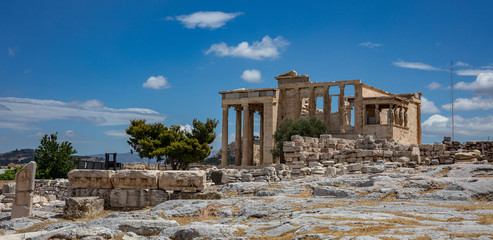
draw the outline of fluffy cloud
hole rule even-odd
[[[373,48],[383,46],[383,44],[377,43],[368,42],[364,42],[359,44],[358,45],[358,46],[370,48]]]
[[[181,22],[186,28],[193,29],[197,27],[202,28],[216,29],[225,25],[229,21],[233,19],[242,14],[241,12],[232,13],[228,13],[217,11],[200,11],[188,15],[184,15],[176,16],[175,18],[171,17],[165,18],[168,20],[173,20],[175,19]]]
[[[252,70],[245,70],[241,76],[242,79],[248,82],[252,82],[253,83],[262,81],[261,80],[261,72],[255,69],[250,69]]]
[[[442,69],[426,64],[419,62],[407,62],[400,59],[398,61],[394,62],[393,61],[393,65],[404,68],[414,69],[432,71],[442,71]]]
[[[482,117],[464,118],[460,116],[456,115],[454,118],[454,123],[455,127],[454,129],[456,137],[470,137],[472,136],[477,138],[489,136],[493,136],[493,115]],[[450,118],[437,114],[431,116],[426,120],[422,124],[422,129],[423,135],[440,137],[447,136],[451,136],[451,122]]]
[[[444,88],[442,84],[436,82],[432,82],[426,87],[432,90],[440,89]]]
[[[472,66],[470,64],[463,62],[459,61],[457,62],[453,65],[460,67],[465,67]]]
[[[104,132],[106,135],[118,138],[129,138],[129,134],[128,136],[125,131],[121,130],[109,130]]]
[[[15,53],[13,49],[9,48],[8,49],[8,55],[12,57],[15,56]]]
[[[162,76],[156,76],[158,77],[150,76],[152,77],[148,78],[146,82],[142,85],[144,88],[161,89],[169,88],[170,86],[166,78]]]
[[[482,95],[488,95],[493,97],[493,71],[490,73],[480,73],[477,77],[475,81],[468,83],[469,82],[464,82],[462,81],[457,83],[454,87],[455,89],[466,90],[470,90],[477,94]]]
[[[465,76],[478,76],[479,74],[486,73],[493,73],[493,70],[483,69],[463,69],[461,70],[457,70],[454,72],[458,75]]]
[[[488,110],[493,109],[493,99],[488,97],[475,97],[471,98],[459,98],[454,101],[454,110],[465,111],[476,110],[480,109],[484,110]],[[446,110],[451,110],[451,104],[446,104],[441,107]]]
[[[4,128],[20,130],[37,129],[34,123],[56,120],[63,120],[86,121],[98,126],[106,126],[127,125],[131,119],[145,119],[150,122],[157,122],[165,120],[165,116],[151,109],[139,108],[133,108],[117,109],[106,107],[100,100],[91,100],[83,102],[64,102],[53,100],[44,100],[24,98],[6,97],[0,97],[0,104],[6,106],[9,110],[4,110],[0,109],[0,128]]]
[[[225,43],[213,44],[204,54],[209,54],[213,53],[218,56],[222,57],[226,56],[246,58],[250,59],[261,60],[267,58],[276,58],[280,56],[280,51],[286,46],[290,43],[280,36],[276,37],[275,39],[271,39],[269,36],[265,36],[260,42],[257,41],[252,43],[251,45],[247,42],[242,42],[235,46],[229,46]]]
[[[435,104],[431,101],[429,100],[424,97],[421,97],[421,112],[424,113],[437,113],[441,111],[435,106]]]

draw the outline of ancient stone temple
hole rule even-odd
[[[222,126],[222,166],[228,166],[227,152],[228,136],[228,125],[229,110],[233,108],[236,113],[235,146],[235,165],[245,167],[254,165],[253,154],[254,112],[258,113],[260,117],[260,154],[259,165],[266,166],[276,163],[271,154],[271,150],[274,146],[273,135],[279,122],[285,119],[318,118],[326,124],[329,134],[342,138],[354,139],[361,135],[372,135],[378,138],[395,140],[402,144],[421,144],[421,93],[393,94],[362,83],[361,80],[352,80],[325,82],[311,82],[308,75],[298,75],[295,70],[275,77],[278,82],[278,88],[250,89],[241,89],[230,91],[220,91],[222,98],[223,117]],[[347,96],[346,92],[353,94]]]

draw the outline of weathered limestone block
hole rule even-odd
[[[364,173],[380,173],[385,171],[385,166],[383,165],[374,165],[372,166],[364,166],[361,168],[361,172]]]
[[[71,219],[86,218],[93,217],[99,215],[103,211],[104,207],[104,200],[97,197],[70,197],[65,200],[65,206],[63,212],[66,219]]]
[[[2,194],[15,194],[15,185],[16,187],[15,183],[7,183],[2,186]]]
[[[106,209],[110,208],[110,195],[111,189],[72,189],[72,193],[68,196],[77,197],[87,197],[92,196],[97,197],[104,200],[104,208]]]
[[[141,235],[145,236],[156,235],[162,231],[168,228],[174,227],[178,227],[180,225],[174,220],[164,220],[125,220],[119,223],[119,230],[126,232],[132,232]]]
[[[157,189],[158,187],[159,171],[151,170],[121,170],[115,172],[111,179],[112,185],[113,183],[113,188],[130,189]]]
[[[171,191],[194,192],[201,191],[205,189],[206,185],[206,175],[205,171],[162,171],[159,180],[159,188],[165,190]]]
[[[101,189],[101,188],[105,189],[109,189],[113,188],[112,184],[111,179],[115,172],[111,170],[94,170],[80,169],[71,170],[68,174],[68,179],[72,188],[84,188]]]
[[[221,170],[211,171],[211,177],[210,177],[212,181],[213,181],[215,185],[222,185],[228,183],[229,178],[227,173]]]
[[[185,199],[198,199],[207,200],[220,199],[222,198],[222,194],[218,192],[206,191],[202,192],[195,193],[183,192],[174,192],[170,194],[170,200]]]
[[[130,209],[143,208],[147,206],[154,206],[159,204],[169,199],[168,193],[164,190],[142,189],[112,189],[110,193],[110,206],[113,208],[119,208]]]
[[[12,211],[11,218],[30,217],[32,216],[32,212],[33,200],[32,198],[34,189],[34,182],[37,163],[32,161],[29,163],[15,175],[16,188],[15,195],[15,199],[12,206]]]

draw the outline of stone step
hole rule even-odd
[[[3,198],[2,201],[4,203],[11,203],[15,200],[12,198]]]
[[[13,210],[10,208],[6,208],[2,209],[2,212],[10,212]]]
[[[15,197],[15,193],[4,193],[3,195],[7,198],[14,198]]]

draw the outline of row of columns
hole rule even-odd
[[[408,123],[408,115],[407,113],[408,109],[403,107],[399,106],[394,107],[393,104],[390,104],[389,110],[387,116],[388,114],[388,123],[391,125],[397,125],[405,127],[407,127]]]
[[[346,120],[347,112],[346,114],[344,95],[345,97],[345,85],[340,85],[342,86],[338,86],[340,90],[338,102],[338,107],[340,127],[340,132],[344,134],[347,124]],[[324,94],[323,95],[323,102],[324,122],[329,129],[330,123],[330,116],[332,109],[332,103],[331,94],[329,96],[330,86],[326,86],[328,87],[323,87]],[[294,88],[295,94],[294,98],[298,101],[295,102],[295,109],[294,120],[299,119],[301,115],[302,101],[301,95],[300,93],[302,88]],[[315,87],[310,87],[309,104],[309,118],[314,117],[316,113],[316,100]],[[287,89],[283,89],[281,92],[281,101],[284,101],[285,96],[284,96]],[[285,116],[286,111],[282,108],[282,116]],[[283,106],[284,108],[287,106]]]
[[[235,107],[236,114],[235,145],[235,166],[253,166],[254,164],[253,156],[254,134],[254,118],[255,108],[257,108],[260,118],[260,165],[269,165],[273,163],[273,159],[270,150],[274,147],[273,138],[273,134],[275,130],[274,111],[274,103],[270,102],[260,104],[244,104]],[[228,130],[229,105],[223,105],[222,138],[222,154],[221,165],[226,166],[228,165],[228,140],[229,128]],[[242,116],[243,118],[243,126],[242,123]]]

